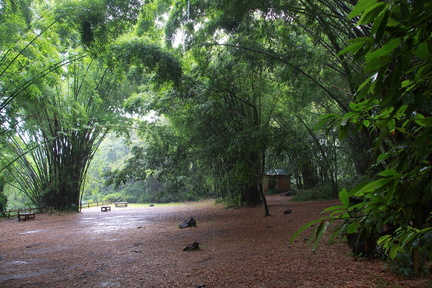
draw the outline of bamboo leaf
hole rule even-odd
[[[386,177],[400,177],[403,175],[398,172],[392,169],[387,169],[383,171],[378,174],[379,176]]]
[[[339,198],[341,201],[344,208],[348,208],[349,206],[349,198],[347,190],[344,188],[340,191],[339,196]]]
[[[370,9],[371,5],[372,6],[377,4],[378,0],[359,0],[356,5],[352,11],[348,16],[348,18],[352,19],[354,17],[364,12],[365,10]]]
[[[357,229],[360,227],[360,223],[356,222],[353,222],[348,225],[346,233],[349,234],[357,233]]]
[[[378,2],[372,5],[369,5],[362,15],[360,19],[357,23],[359,25],[363,25],[371,23],[375,20],[378,16],[387,6],[384,2]]]
[[[317,250],[319,243],[320,242],[330,223],[329,221],[321,221],[320,225],[319,225],[315,231],[314,236],[315,234],[315,242],[313,247],[313,251],[317,251]]]
[[[318,218],[320,219],[316,219],[312,221],[311,221],[300,228],[296,231],[290,239],[291,244],[302,232],[303,232],[307,229],[311,227],[317,223],[320,222],[325,221],[323,220],[327,218]]]
[[[367,54],[365,57],[366,61],[365,70],[369,71],[378,69],[379,68],[385,65],[391,60],[392,52],[399,46],[401,42],[401,38],[394,38],[385,44],[380,48],[372,52]]]
[[[424,42],[423,42],[421,43],[420,43],[414,53],[415,56],[421,59],[426,61],[426,60],[430,59],[431,55],[431,54],[428,48],[428,44]]]

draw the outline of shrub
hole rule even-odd
[[[330,183],[326,183],[328,184],[324,184],[316,186],[312,188],[298,190],[294,195],[292,199],[292,201],[299,201],[320,200],[325,200],[334,199],[332,191],[332,187]]]

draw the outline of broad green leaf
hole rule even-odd
[[[357,115],[359,115],[355,112],[349,112],[345,114],[344,114],[342,118],[345,119],[356,116]]]
[[[329,212],[336,210],[339,210],[337,209],[344,211],[345,211],[345,206],[342,206],[338,205],[336,206],[332,206],[325,209],[324,209],[322,213]]]
[[[396,126],[395,121],[394,119],[390,119],[387,123],[387,127],[389,130],[390,131],[394,131]]]
[[[358,52],[361,48],[362,48],[367,44],[364,42],[356,42],[351,44],[337,54],[339,56],[348,53],[354,54]]]
[[[402,80],[401,87],[401,88],[405,88],[411,85],[412,83],[412,81],[408,80],[404,80],[403,82]]]
[[[387,26],[389,15],[390,14],[389,9],[385,9],[385,10],[380,13],[380,14],[374,22],[371,30],[371,34],[374,35],[376,42],[381,41],[382,38],[384,34],[385,30]]]
[[[357,23],[359,25],[363,25],[371,23],[375,21],[375,20],[378,16],[387,6],[384,2],[377,2],[366,9],[360,19]]]
[[[330,224],[330,222],[328,221],[322,221],[318,227],[317,228],[315,232],[315,242],[313,247],[313,251],[316,251],[318,247],[319,243],[322,238],[322,237],[327,230],[327,229]]]
[[[393,259],[396,257],[399,252],[403,252],[404,250],[401,246],[396,244],[392,244],[390,248],[389,255],[390,258]]]
[[[291,244],[302,232],[303,232],[307,229],[311,227],[317,223],[323,221],[328,218],[324,217],[322,218],[316,219],[312,221],[311,221],[300,228],[296,231],[290,239]]]
[[[377,162],[377,164],[381,164],[381,163],[389,158],[389,155],[387,153],[384,153],[380,154],[377,158],[376,164]]]
[[[318,129],[328,124],[328,122],[337,119],[339,117],[338,115],[334,113],[330,113],[319,117],[319,121],[315,128]]]
[[[379,173],[378,175],[384,177],[389,177],[387,176],[396,177],[400,177],[403,175],[398,172],[394,170],[390,169],[386,170],[385,170]]]
[[[380,48],[370,53],[366,54],[365,58],[366,60],[366,64],[365,69],[370,71],[373,70],[377,69],[387,64],[391,59],[392,52],[399,46],[401,42],[401,38],[394,38],[385,44]]]
[[[419,125],[425,127],[431,127],[432,125],[432,117],[424,117],[422,114],[422,117],[416,117],[415,122]],[[416,114],[419,115],[421,114]]]
[[[344,188],[340,191],[339,195],[339,199],[341,200],[342,205],[346,208],[350,207],[349,206],[349,198],[347,190]]]
[[[372,182],[368,183],[359,190],[359,192],[365,194],[369,193],[374,192],[380,189],[392,180],[392,178],[381,178]]]
[[[388,234],[383,236],[382,236],[378,239],[377,244],[382,246],[386,246],[390,243],[392,236],[393,235]]]
[[[368,78],[361,84],[359,86],[356,92],[359,93],[359,91],[360,91],[371,83],[372,79],[370,76],[369,78]],[[360,100],[359,98],[358,100]]]
[[[387,190],[385,195],[384,198],[385,203],[388,204],[392,201],[395,190],[396,182],[393,182],[393,186],[392,184],[391,187]]]
[[[398,127],[396,127],[396,130],[404,134],[408,133],[407,132],[404,128]]]
[[[417,237],[418,233],[418,229],[414,229],[410,231],[407,231],[402,237],[402,247],[406,246],[407,244],[411,242]]]
[[[364,209],[368,204],[368,202],[364,201],[365,202],[361,202],[355,205],[349,207],[349,211],[351,212],[352,211],[358,211]]]
[[[418,46],[414,53],[415,56],[421,59],[426,61],[426,60],[430,59],[431,55],[431,54],[428,48],[428,44],[425,42],[421,42]]]
[[[396,116],[399,117],[400,117],[404,116],[406,111],[408,107],[408,105],[402,105],[397,111],[397,112]]]
[[[369,8],[374,5],[379,1],[377,0],[359,0],[352,11],[348,16],[349,19],[351,19],[356,16],[362,13]]]
[[[360,227],[360,223],[356,222],[353,222],[348,225],[346,233],[349,234],[357,233],[358,231],[356,230]]]

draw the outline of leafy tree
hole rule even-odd
[[[124,197],[132,200],[131,202],[141,201],[148,202],[166,202],[192,200],[198,199],[208,193],[205,177],[196,166],[194,159],[194,154],[185,149],[185,138],[172,129],[175,128],[164,121],[157,121],[152,123],[142,122],[140,132],[142,134],[141,139],[134,141],[129,156],[119,168],[115,168],[107,174],[109,185],[113,184],[115,188],[122,188]]]
[[[349,111],[349,104],[353,99],[356,86],[363,80],[363,72],[358,64],[352,62],[350,57],[338,54],[343,49],[345,41],[360,36],[368,35],[369,31],[368,27],[358,27],[346,17],[352,9],[352,2],[322,1],[258,1],[192,1],[188,7],[185,2],[177,2],[167,26],[168,39],[172,39],[180,29],[185,35],[185,48],[196,47],[196,53],[205,53],[204,47],[211,45],[223,45],[264,55],[286,67],[280,71],[280,79],[297,88],[306,84],[310,87],[316,87],[314,93],[295,95],[294,97],[308,98],[315,97],[314,101],[321,109],[316,112],[341,114]],[[354,133],[354,127],[349,126],[351,130],[343,144],[349,145],[349,152],[355,163],[356,172],[361,175],[366,172],[372,160],[370,150],[374,136],[366,129],[358,130]]]
[[[360,1],[349,15],[357,19],[359,27],[369,26],[371,32],[369,36],[354,39],[341,54],[351,53],[361,63],[368,78],[359,87],[355,101],[350,104],[351,111],[339,119],[343,129],[346,121],[357,127],[367,127],[371,132],[379,135],[375,142],[375,149],[380,152],[373,167],[378,171],[374,181],[365,183],[349,191],[344,189],[339,193],[342,205],[326,209],[332,211],[332,216],[321,220],[349,219],[346,229],[348,235],[358,235],[358,239],[371,239],[387,227],[395,227],[395,232],[380,237],[378,242],[392,259],[404,252],[411,253],[414,273],[419,271],[420,263],[419,256],[421,251],[430,257],[431,245],[429,238],[432,231],[432,220],[431,135],[431,116],[432,108],[430,79],[432,71],[431,60],[431,36],[432,18],[428,12],[432,7],[432,3],[425,1],[390,1],[386,2],[368,1]],[[316,235],[320,236],[328,223],[323,220],[316,230]],[[355,205],[350,205],[349,197],[357,197],[363,201]]]
[[[5,217],[6,215],[5,213],[7,205],[7,201],[8,201],[7,197],[4,193],[4,188],[3,181],[1,181],[0,184],[0,213],[2,213],[2,216]]]
[[[82,184],[89,162],[103,137],[110,127],[105,125],[107,121],[118,122],[112,114],[120,104],[115,103],[122,100],[122,96],[118,91],[118,80],[105,69],[95,68],[95,63],[90,59],[68,66],[68,72],[64,74],[64,79],[71,84],[57,87],[57,91],[44,90],[44,98],[37,102],[33,101],[31,106],[24,105],[25,113],[24,124],[16,130],[20,138],[14,136],[10,137],[9,148],[11,154],[16,155],[17,161],[12,174],[24,193],[28,195],[35,205],[53,207],[57,209],[78,209]]]
[[[8,153],[7,158],[2,159],[3,165],[11,171],[21,190],[29,196],[34,204],[40,206],[48,205],[60,209],[78,209],[83,180],[94,152],[108,130],[114,128],[121,116],[121,103],[132,90],[125,84],[128,79],[118,72],[132,71],[131,67],[136,68],[136,74],[142,73],[147,65],[148,71],[155,71],[155,79],[161,81],[176,80],[181,73],[175,60],[162,50],[141,40],[132,40],[128,44],[124,39],[109,47],[105,44],[131,28],[138,14],[140,3],[135,1],[120,3],[116,1],[89,1],[82,2],[68,2],[57,6],[52,15],[44,5],[33,5],[33,11],[47,21],[35,22],[39,27],[28,26],[29,41],[16,41],[17,48],[7,50],[2,62],[4,66],[2,76],[5,80],[2,99],[2,120]],[[24,66],[26,69],[16,77],[6,77]],[[80,35],[83,48],[69,39],[77,39],[76,35]],[[26,94],[27,98],[22,102],[13,101],[17,96]],[[75,62],[61,70],[57,68]],[[27,70],[26,63],[32,63]],[[95,57],[104,55],[104,59]]]

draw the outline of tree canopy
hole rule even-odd
[[[0,1],[0,85],[0,188],[0,205],[7,206],[2,187],[14,187],[29,197],[34,205],[77,210],[82,197],[95,200],[102,189],[106,198],[117,199],[123,197],[132,201],[163,201],[212,196],[231,205],[264,205],[265,215],[270,215],[263,187],[266,171],[276,168],[288,170],[297,189],[312,188],[325,190],[325,197],[340,197],[341,205],[327,210],[333,214],[306,225],[300,232],[318,222],[315,237],[320,240],[330,221],[344,220],[341,230],[360,241],[373,238],[379,232],[391,226],[394,232],[377,240],[391,257],[406,251],[412,252],[415,264],[420,250],[431,246],[420,244],[431,232],[432,191],[431,170],[431,29],[430,3],[426,1],[372,0],[348,1],[261,0],[245,1],[156,0],[140,1],[93,0],[75,1],[7,1]],[[106,151],[96,154],[108,134],[126,139],[128,147],[106,166],[101,159],[111,158]],[[97,189],[97,183],[106,182],[111,188]],[[89,166],[93,158],[97,159],[98,168]]]

